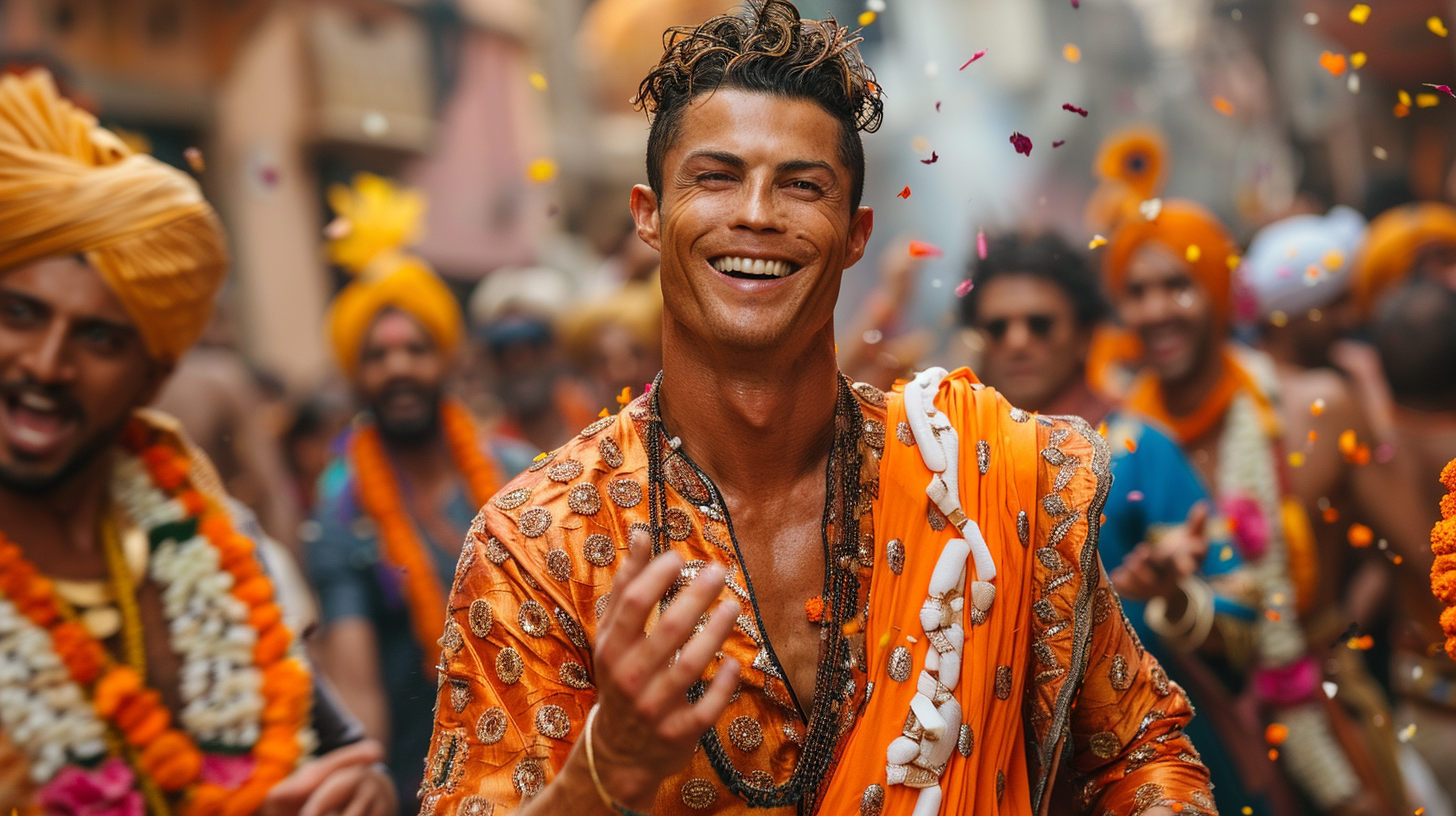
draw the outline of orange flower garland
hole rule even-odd
[[[251,606],[253,621],[272,621],[272,626],[259,630],[255,650],[256,667],[263,673],[261,733],[251,752],[255,765],[251,777],[236,790],[200,781],[204,756],[191,737],[172,723],[171,713],[133,667],[115,663],[102,645],[77,622],[65,619],[50,581],[41,576],[19,548],[0,533],[0,589],[32,623],[48,631],[55,650],[75,682],[91,693],[94,712],[118,730],[127,746],[127,760],[166,793],[182,794],[184,816],[250,816],[258,810],[269,790],[292,771],[303,752],[298,735],[309,724],[313,683],[306,667],[285,653],[293,635],[284,627],[268,581],[253,554],[254,542],[234,530],[226,512],[188,483],[189,457],[154,437],[152,429],[139,419],[131,422],[123,435],[124,444],[142,460],[155,484],[174,495],[198,522],[198,530],[220,554],[221,566],[234,577],[233,595]]]
[[[1431,534],[1431,544],[1435,559],[1431,573],[1432,590],[1435,596],[1446,607],[1439,620],[1446,636],[1445,651],[1452,659],[1456,659],[1456,460],[1452,460],[1442,471],[1441,480],[1449,494],[1441,499],[1440,507],[1443,519],[1435,525]]]
[[[378,527],[381,552],[384,560],[402,573],[403,593],[417,641],[425,655],[425,669],[427,674],[435,669],[440,657],[439,639],[443,633],[446,599],[431,558],[399,496],[398,484],[377,426],[369,423],[356,432],[350,446],[361,505]],[[471,501],[479,507],[497,491],[500,482],[494,466],[479,449],[473,418],[461,403],[451,400],[441,406],[442,429],[447,447],[464,480]]]

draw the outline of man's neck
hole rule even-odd
[[[421,485],[430,485],[455,476],[455,465],[442,433],[438,430],[426,437],[406,440],[392,439],[386,435],[381,435],[386,448],[401,477],[412,484]]]
[[[1226,363],[1223,355],[1217,347],[1209,351],[1187,376],[1176,380],[1161,380],[1165,408],[1172,417],[1185,417],[1194,413],[1216,389],[1225,372]]]
[[[727,495],[762,495],[786,486],[811,473],[821,473],[832,443],[839,377],[834,349],[832,324],[806,346],[777,352],[745,352],[719,347],[690,334],[669,318],[664,328],[662,393],[657,398],[667,432],[682,439],[682,448]]]
[[[1113,404],[1101,397],[1088,386],[1084,372],[1079,371],[1078,376],[1045,406],[1040,406],[1034,409],[1043,414],[1054,415],[1069,415],[1081,417],[1094,426],[1102,422],[1113,409]]]
[[[27,552],[36,541],[48,547],[63,546],[80,557],[92,556],[99,552],[98,528],[101,518],[108,506],[112,459],[108,453],[95,457],[83,468],[52,489],[42,492],[18,491],[0,487],[0,532]]]

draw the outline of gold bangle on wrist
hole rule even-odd
[[[1214,593],[1207,583],[1194,576],[1179,579],[1178,585],[1188,599],[1187,608],[1182,618],[1174,624],[1167,619],[1167,601],[1162,595],[1149,599],[1144,609],[1144,622],[1173,649],[1184,652],[1195,650],[1208,639],[1214,624]]]
[[[649,816],[628,808],[617,803],[606,790],[600,778],[596,767],[592,742],[595,719],[600,705],[594,704],[588,714],[583,728],[582,737],[585,744],[585,750],[589,773],[597,794],[604,806],[619,816]]]

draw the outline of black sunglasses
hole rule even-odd
[[[1055,317],[1047,315],[1039,315],[1033,314],[1024,318],[1029,330],[1034,337],[1040,340],[1047,339],[1056,323]],[[1010,327],[1011,321],[1005,318],[998,318],[985,323],[983,329],[993,341],[1002,341]]]

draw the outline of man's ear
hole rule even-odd
[[[853,214],[848,239],[848,250],[846,258],[845,268],[849,268],[855,264],[862,258],[873,229],[873,209],[868,206],[860,206],[857,211]]]
[[[639,238],[655,250],[661,252],[660,229],[660,210],[657,196],[647,185],[637,184],[632,189],[630,197],[630,208]]]

